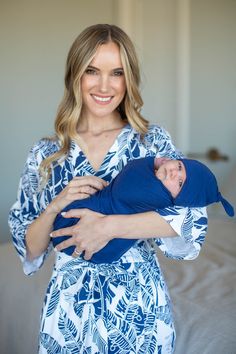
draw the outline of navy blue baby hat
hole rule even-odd
[[[196,160],[188,159],[181,159],[185,167],[186,171],[186,180],[179,194],[174,200],[174,204],[176,205],[194,207],[202,207],[217,202],[221,202],[227,214],[232,217],[234,216],[234,209],[232,205],[223,197],[219,191],[216,179],[214,175],[207,166]]]

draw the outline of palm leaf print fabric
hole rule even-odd
[[[56,252],[54,269],[46,293],[42,313],[39,340],[39,353],[90,354],[119,354],[161,354],[174,352],[175,333],[168,290],[156,256],[155,248],[156,244],[166,256],[178,259],[194,259],[198,254],[205,237],[207,226],[206,208],[191,209],[178,207],[157,210],[180,236],[173,238],[155,238],[148,240],[140,240],[117,261],[110,264],[95,264],[80,258],[75,259],[61,252]],[[59,149],[58,141],[44,139],[35,144],[29,154],[21,177],[17,199],[10,212],[9,221],[15,247],[22,261],[25,274],[32,274],[40,268],[52,248],[51,243],[47,251],[32,262],[27,260],[25,237],[27,227],[47,206],[50,202],[67,184],[74,176],[95,175],[108,181],[112,180],[131,159],[149,156],[167,156],[175,159],[183,156],[175,148],[168,133],[157,125],[151,125],[143,140],[140,135],[127,124],[122,130],[107,154],[99,170],[95,172],[84,154],[76,143],[72,140],[68,157],[54,166],[54,171],[46,186],[42,189],[39,173],[39,166],[42,160]]]

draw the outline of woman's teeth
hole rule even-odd
[[[112,98],[112,96],[108,97],[101,97],[93,95],[94,98],[99,101],[103,102],[107,102],[111,100]]]

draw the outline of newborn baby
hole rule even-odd
[[[63,212],[73,209],[86,208],[108,215],[113,214],[130,214],[151,211],[157,211],[164,208],[173,206],[192,207],[203,207],[215,202],[222,202],[226,212],[230,216],[234,215],[233,207],[223,198],[218,189],[216,178],[210,170],[204,165],[198,161],[194,160],[186,159],[173,160],[166,158],[144,157],[146,158],[136,159],[129,162],[109,185],[88,198],[74,201],[65,208]],[[97,263],[110,263],[119,259],[137,240],[135,239],[121,239],[117,238],[112,240],[102,249],[93,255],[90,261]],[[54,230],[55,230],[75,225],[80,220],[77,218],[66,219],[59,213],[54,221]],[[61,242],[71,236],[61,236],[52,238],[54,247]],[[75,246],[70,246],[62,251],[69,255],[74,252]]]

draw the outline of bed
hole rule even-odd
[[[168,284],[173,303],[177,335],[176,354],[236,354],[236,220],[219,216],[210,218],[207,238],[199,257],[193,261],[175,261],[166,258],[159,252],[159,259]],[[45,265],[38,273],[31,277],[24,276],[20,262],[11,243],[7,243],[0,246],[0,265],[1,269],[0,284],[0,338],[1,354],[33,354],[37,352],[37,336],[40,312],[44,294],[50,275],[53,259],[53,255],[48,259]]]
[[[236,354],[236,222],[228,219],[217,217],[219,218],[210,218],[207,238],[199,256],[195,261],[175,261],[159,257],[168,285],[173,304],[173,309],[175,318],[177,337],[176,349],[175,354]]]

